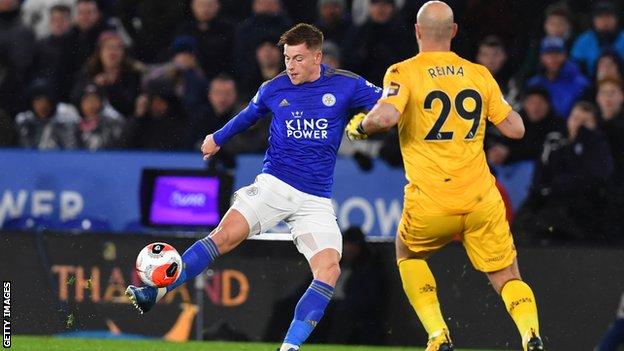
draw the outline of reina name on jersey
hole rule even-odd
[[[463,66],[445,65],[447,66],[436,66],[428,68],[427,71],[431,78],[435,78],[441,76],[448,76],[453,75],[464,76],[464,70]]]

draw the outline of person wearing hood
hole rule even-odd
[[[540,54],[541,72],[531,78],[527,82],[527,87],[533,87],[540,86],[546,89],[550,95],[553,108],[558,116],[565,118],[569,115],[572,108],[575,103],[583,94],[589,85],[589,82],[576,65],[576,64],[568,59],[564,41],[560,38],[551,36],[543,39],[540,46]]]
[[[588,75],[592,75],[595,69],[595,64],[602,51],[609,49],[617,51],[620,56],[624,56],[624,31],[619,30],[619,20],[618,16],[619,10],[616,4],[611,1],[599,1],[594,4],[592,10],[592,28],[580,34],[573,44],[570,55],[573,60],[580,64]]]
[[[110,149],[119,147],[122,132],[125,121],[123,116],[113,108],[110,104],[106,103],[105,97],[101,89],[96,85],[92,83],[85,86],[80,98],[80,111],[81,119],[76,127],[76,137],[79,148],[84,148],[93,151],[103,149]]]
[[[34,148],[42,150],[47,149],[73,149],[77,147],[77,142],[74,133],[77,124],[80,118],[75,108],[71,105],[64,103],[57,103],[49,82],[42,79],[33,81],[29,89],[29,97],[30,105],[29,110],[17,114],[16,119],[16,125],[18,136],[18,142],[19,146],[29,148]]]

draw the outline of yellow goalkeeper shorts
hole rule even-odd
[[[506,210],[503,202],[499,196],[500,201],[495,201],[469,213],[458,215],[429,215],[413,210],[414,206],[410,206],[409,201],[406,200],[398,232],[399,237],[408,248],[419,257],[425,258],[453,240],[457,235],[461,238],[470,260],[476,269],[483,272],[493,272],[507,267],[513,263],[516,253],[511,232],[506,217]]]

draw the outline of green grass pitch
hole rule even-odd
[[[277,344],[256,343],[206,342],[193,341],[184,343],[172,343],[156,340],[112,340],[44,337],[26,336],[13,336],[11,350],[46,351],[112,351],[116,350],[147,351],[268,351],[275,351]],[[305,345],[301,351],[420,351],[425,350],[420,348],[396,347],[345,346],[339,345]],[[464,349],[456,351],[470,351]],[[484,350],[471,350],[475,351],[486,351]]]

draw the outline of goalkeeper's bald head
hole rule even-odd
[[[450,42],[456,31],[456,25],[454,22],[453,11],[447,4],[441,1],[429,1],[422,6],[418,12],[417,17],[417,31],[418,39],[440,43]]]

